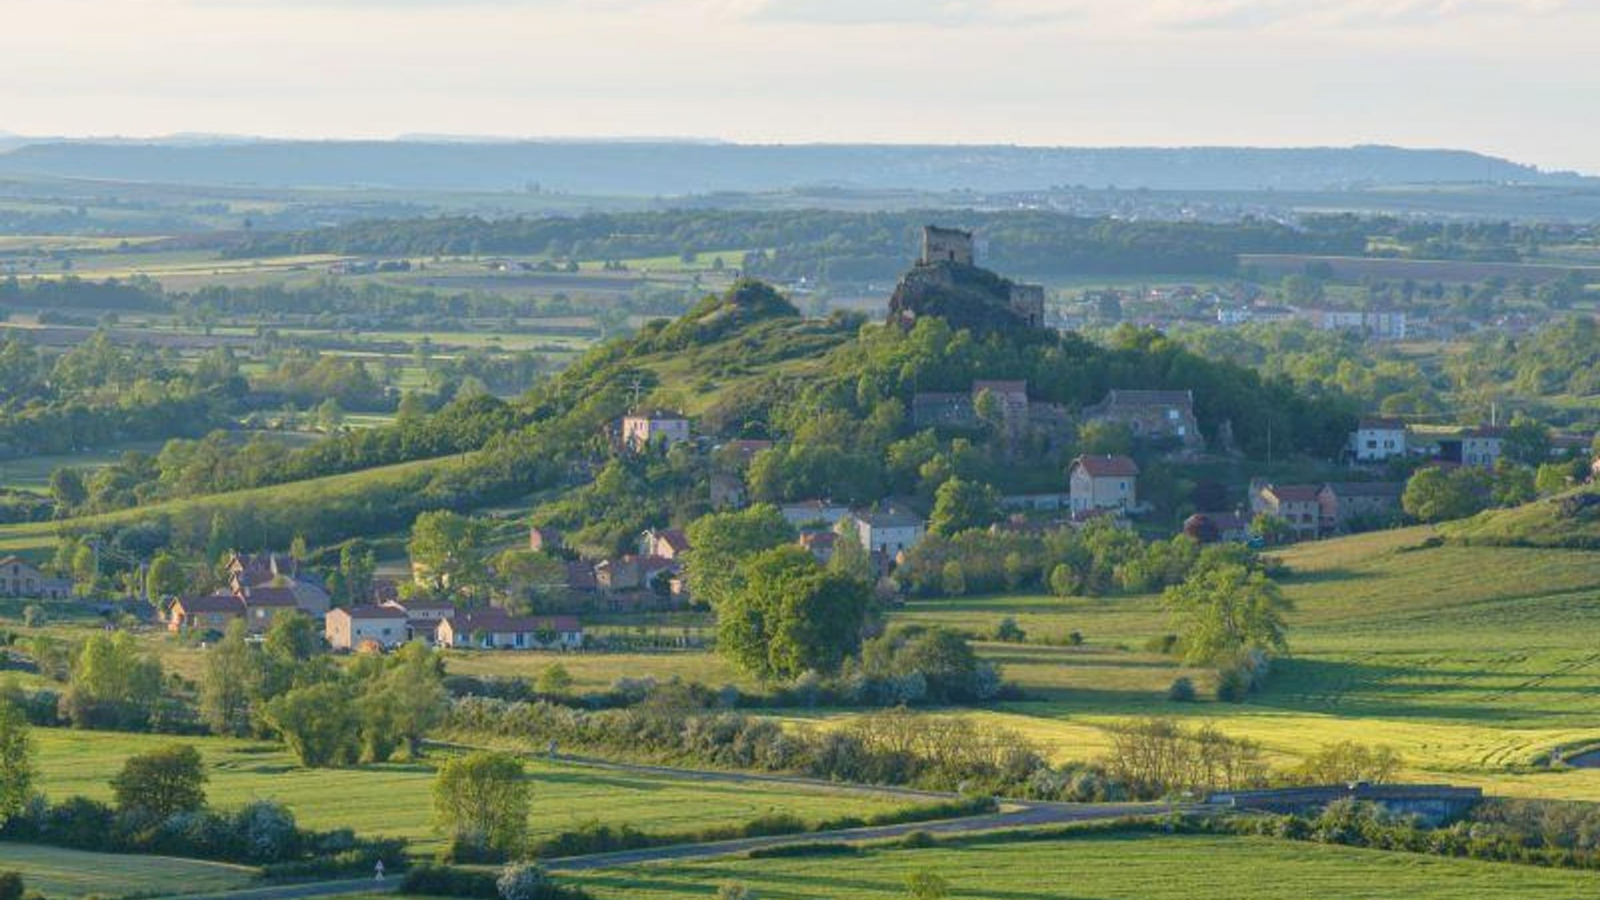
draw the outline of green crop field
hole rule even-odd
[[[0,870],[15,870],[23,876],[26,888],[52,898],[95,896],[108,898],[168,894],[185,894],[238,889],[255,878],[255,871],[245,867],[176,858],[96,853],[0,841]]]
[[[1283,762],[1341,739],[1391,744],[1403,753],[1414,777],[1474,784],[1505,793],[1600,800],[1600,772],[1542,768],[1538,761],[1553,749],[1600,738],[1594,714],[1600,675],[1600,551],[1447,546],[1419,548],[1428,531],[1409,529],[1299,546],[1281,554],[1291,569],[1284,591],[1297,607],[1290,617],[1291,656],[1278,661],[1267,689],[1243,704],[1167,702],[1164,691],[1175,677],[1189,674],[1205,692],[1211,679],[1142,649],[1147,640],[1172,630],[1156,597],[1102,598],[1006,597],[914,602],[899,617],[902,621],[948,625],[983,636],[1008,614],[1039,644],[982,644],[983,655],[998,660],[1033,699],[983,715],[1038,739],[1057,758],[1091,758],[1106,748],[1104,725],[1127,716],[1162,714],[1216,722],[1225,732],[1258,740]],[[1086,639],[1082,647],[1057,646],[1075,629]]]
[[[33,731],[39,748],[40,790],[57,800],[77,793],[107,801],[112,794],[108,783],[129,755],[175,742],[192,743],[202,751],[208,767],[210,802],[226,808],[265,798],[285,804],[303,825],[321,829],[349,827],[362,834],[402,836],[416,841],[423,849],[436,849],[439,840],[432,828],[432,758],[418,762],[317,770],[301,768],[281,746],[263,742],[40,729]],[[870,791],[798,786],[707,782],[656,775],[638,775],[530,760],[527,767],[534,786],[531,832],[535,837],[549,836],[593,820],[658,832],[693,831],[716,825],[737,825],[762,815],[782,811],[814,822],[847,814],[864,815],[905,807],[905,799]]]
[[[885,900],[907,897],[906,878],[914,872],[933,872],[951,884],[950,897],[996,900],[1370,900],[1379,897],[1410,900],[1529,900],[1590,897],[1600,890],[1600,877],[1591,872],[1575,872],[1254,838],[1191,836],[1104,835],[1045,842],[1011,843],[980,839],[932,849],[873,849],[858,857],[727,859],[637,866],[569,876],[603,900],[653,900],[713,896],[719,885],[737,881],[765,900]]]

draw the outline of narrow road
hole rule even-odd
[[[947,836],[973,834],[990,831],[1159,814],[1169,808],[1161,804],[1067,804],[1042,803],[1017,805],[1012,811],[961,818],[820,832],[740,839],[708,843],[674,845],[541,861],[553,871],[583,871],[646,863],[732,855],[763,848],[789,844],[827,842],[857,842],[897,838],[918,831]]]
[[[303,900],[360,894],[385,893],[398,891],[400,878],[396,876],[391,876],[380,882],[371,877],[341,880],[278,885],[202,894],[188,894],[164,895],[171,900]]]

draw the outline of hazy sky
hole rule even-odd
[[[80,135],[220,132],[299,137],[379,137],[413,133],[537,136],[697,136],[757,142],[989,142],[1056,145],[1309,144],[1385,143],[1477,149],[1540,165],[1600,173],[1600,0],[179,0],[0,0],[0,131]]]

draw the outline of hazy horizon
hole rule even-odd
[[[612,140],[652,136],[753,144],[1000,144],[1048,147],[1340,147],[1369,144],[1471,150],[1549,169],[1600,173],[1600,127],[1578,113],[1600,84],[1586,44],[1600,29],[1600,8],[1568,0],[1158,0],[1130,8],[1108,0],[437,0],[0,0],[8,14],[0,48],[11,63],[0,76],[0,131],[26,136],[149,138],[173,135],[262,136],[274,139],[382,140],[405,136]]]

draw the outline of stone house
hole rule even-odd
[[[1128,456],[1086,456],[1075,459],[1069,469],[1069,493],[1071,509],[1076,514],[1099,510],[1111,510],[1125,514],[1138,511],[1137,488],[1138,465]]]
[[[669,448],[688,441],[691,437],[689,420],[680,413],[657,410],[626,415],[621,422],[621,440],[623,445],[633,451],[641,451],[660,442]]]
[[[545,526],[531,526],[529,532],[528,550],[539,552],[557,552],[564,548],[564,538],[558,529]]]
[[[1136,440],[1172,441],[1191,451],[1202,448],[1203,440],[1194,411],[1193,392],[1188,390],[1134,390],[1112,389],[1102,401],[1083,410],[1084,421],[1123,425],[1127,427]]]
[[[0,557],[0,596],[14,598],[67,599],[71,593],[71,581],[45,576],[40,570],[16,556]]]
[[[668,560],[678,560],[690,547],[686,534],[680,529],[668,528],[664,529],[648,529],[641,534],[638,544],[638,552],[641,557],[658,557]]]
[[[222,633],[226,631],[232,621],[246,619],[246,609],[243,599],[233,594],[215,594],[201,597],[180,597],[174,601],[167,614],[167,629],[172,632]]]
[[[383,649],[390,649],[404,644],[409,638],[407,624],[409,616],[405,609],[391,606],[367,606],[348,608],[334,608],[325,616],[325,638],[334,650],[354,650],[369,642]]]
[[[1265,484],[1257,488],[1252,495],[1252,513],[1258,515],[1264,514],[1283,520],[1291,529],[1297,539],[1316,538],[1322,529],[1322,509],[1319,497],[1321,488],[1317,485],[1281,485]]]
[[[1400,482],[1325,483],[1318,492],[1320,527],[1322,533],[1340,533],[1348,531],[1352,524],[1363,522],[1375,523],[1392,521],[1400,516],[1405,484]]]
[[[1209,512],[1192,514],[1183,524],[1183,532],[1203,544],[1222,542],[1245,543],[1250,538],[1249,523],[1244,517],[1236,513],[1222,512]]]

